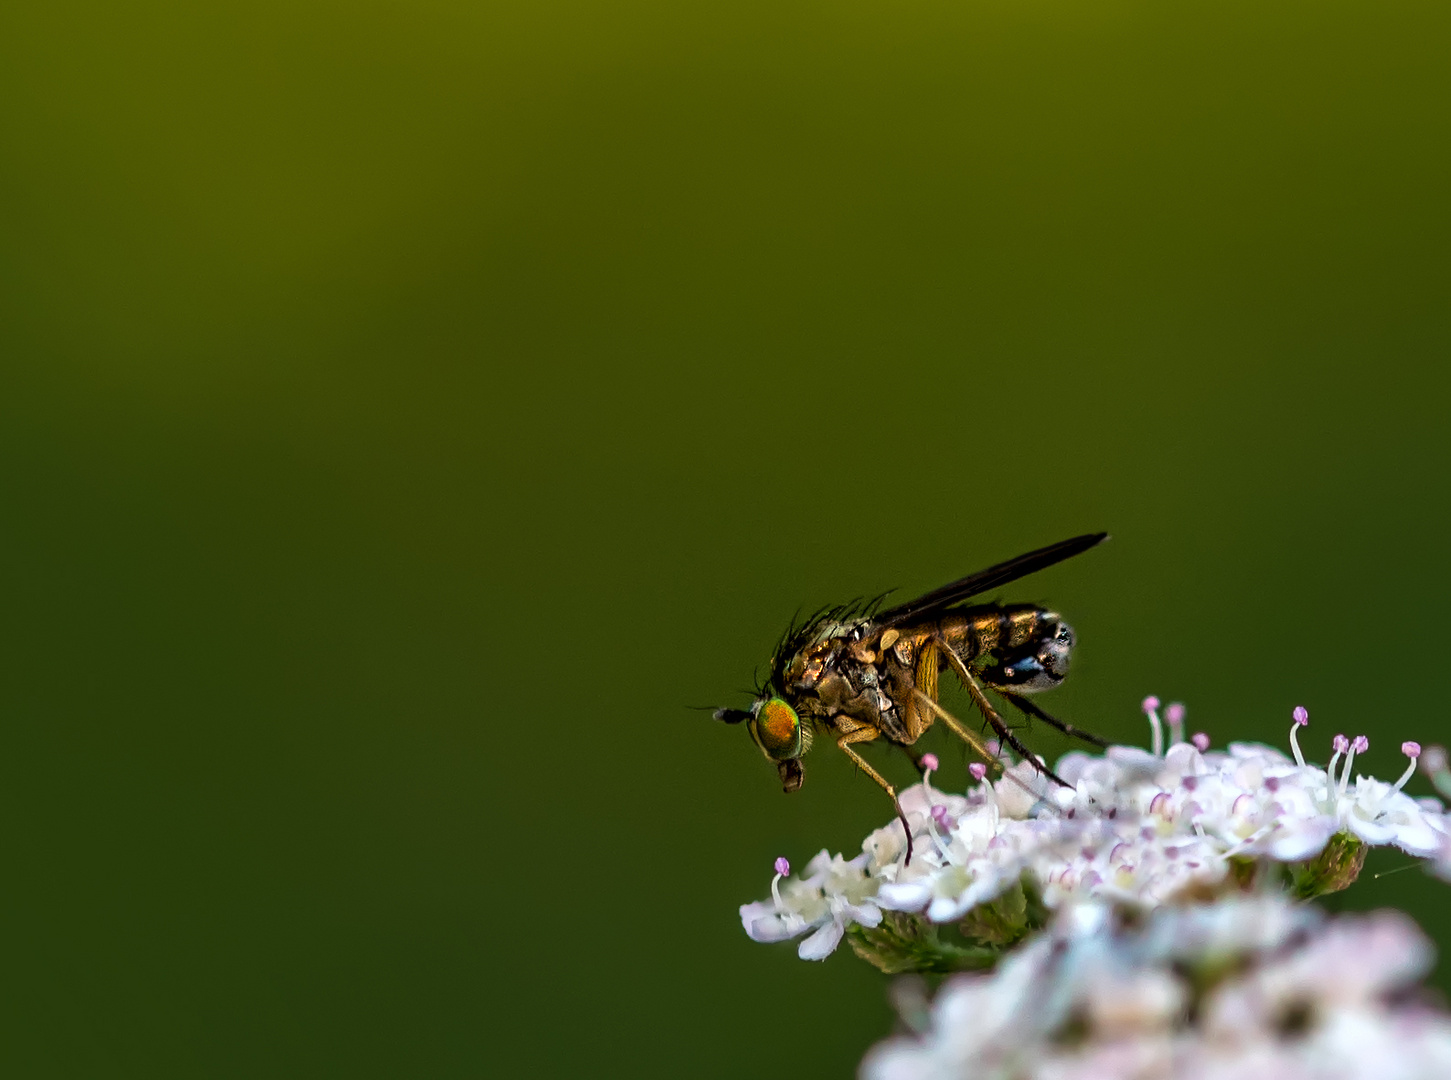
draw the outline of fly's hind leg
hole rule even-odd
[[[919,703],[925,706],[948,726],[951,731],[966,743],[980,756],[991,765],[1001,767],[996,757],[988,749],[981,739],[960,721],[924,692],[917,690],[915,694]]]
[[[892,799],[898,820],[902,824],[906,841],[906,853],[905,864],[910,864],[913,852],[913,844],[911,830],[894,788],[853,748],[851,744],[871,741],[878,737],[879,731],[871,726],[862,724],[849,729],[837,739],[837,746],[852,759],[856,765],[880,786]],[[843,717],[836,717],[838,726],[853,722]]]
[[[981,712],[1000,739],[1011,747],[1038,771],[1062,787],[1070,787],[1022,744],[992,706],[977,678],[952,648],[945,642],[938,639],[937,644],[943,651]]]
[[[1100,748],[1108,746],[1107,741],[1098,736],[1051,716],[1024,696],[1008,693],[1001,694],[1024,714],[1042,720],[1070,737],[1076,738]]]

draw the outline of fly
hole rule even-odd
[[[769,675],[749,709],[715,709],[714,718],[727,723],[745,723],[757,746],[777,767],[785,792],[799,790],[805,777],[801,759],[816,732],[826,735],[890,796],[907,836],[907,859],[911,859],[911,834],[893,786],[862,757],[855,746],[880,738],[909,749],[938,719],[993,766],[1001,764],[972,730],[938,703],[939,676],[944,666],[955,675],[998,738],[1055,783],[1065,783],[1029,752],[989,701],[985,690],[992,689],[1025,714],[1099,747],[1104,741],[1043,711],[1026,696],[1057,686],[1066,676],[1075,639],[1072,630],[1057,612],[1029,604],[967,604],[971,599],[1088,550],[1108,538],[1105,532],[1072,538],[1022,555],[941,587],[907,603],[881,611],[878,601],[825,608],[785,632],[770,661]]]

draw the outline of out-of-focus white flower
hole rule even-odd
[[[1290,735],[1293,758],[1262,744],[1233,743],[1224,751],[1211,751],[1201,734],[1163,750],[1157,698],[1144,703],[1154,731],[1154,751],[1114,745],[1100,755],[1070,752],[1054,768],[1070,787],[1053,785],[1031,762],[1003,760],[1003,775],[988,783],[983,765],[974,764],[975,785],[961,796],[931,787],[932,757],[923,783],[901,792],[900,803],[913,835],[914,856],[909,864],[902,825],[895,820],[868,836],[855,860],[818,855],[807,868],[807,877],[773,890],[773,900],[742,907],[742,919],[754,939],[773,942],[815,931],[801,947],[802,957],[821,958],[835,948],[849,925],[879,926],[883,909],[911,914],[936,924],[954,922],[1023,884],[1050,911],[1080,902],[1109,902],[1147,907],[1240,887],[1260,862],[1299,866],[1296,888],[1302,896],[1342,888],[1356,877],[1366,845],[1394,845],[1416,856],[1439,856],[1451,878],[1451,822],[1436,799],[1413,800],[1400,789],[1415,771],[1420,746],[1402,744],[1412,764],[1395,784],[1351,774],[1353,762],[1370,747],[1367,738],[1335,736],[1330,764],[1324,768],[1305,762],[1297,733],[1309,722],[1305,709],[1296,709]],[[1170,706],[1170,731],[1183,735],[1183,706]],[[1011,928],[998,927],[1001,942],[1014,939]]]
[[[1111,1077],[1187,1080],[1428,1080],[1451,1076],[1451,1016],[1396,1003],[1396,993],[1424,974],[1431,960],[1429,944],[1409,919],[1391,912],[1329,920],[1315,908],[1278,895],[1238,895],[1207,905],[1161,908],[1142,921],[1121,922],[1102,908],[1064,912],[1049,929],[1003,961],[991,975],[956,976],[944,983],[921,1030],[877,1045],[861,1067],[864,1080],[1100,1080]]]

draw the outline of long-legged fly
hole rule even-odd
[[[777,766],[785,792],[797,791],[805,780],[801,757],[811,745],[813,730],[832,734],[839,748],[890,795],[907,835],[907,858],[911,858],[911,834],[893,786],[853,748],[880,737],[907,749],[938,719],[993,766],[999,762],[973,730],[938,704],[939,671],[944,663],[956,676],[999,739],[1055,783],[1064,782],[1029,752],[991,704],[984,689],[992,689],[1025,714],[1100,747],[1104,740],[1049,715],[1025,696],[1057,686],[1066,677],[1075,634],[1057,613],[1031,604],[966,604],[968,600],[1092,548],[1108,537],[1096,532],[1062,541],[980,571],[898,606],[879,610],[880,600],[825,608],[787,629],[771,658],[768,678],[749,709],[718,708],[713,715],[725,723],[745,723],[761,752]]]

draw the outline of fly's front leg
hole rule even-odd
[[[976,677],[958,655],[946,642],[938,639],[938,647],[942,649],[954,670],[958,675],[979,709],[1001,740],[1009,745],[1038,771],[1061,786],[1071,787],[1038,759],[1019,741],[989,702],[981,685]]]
[[[882,787],[892,800],[899,820],[903,827],[906,840],[906,853],[905,864],[910,864],[913,852],[912,832],[894,789],[850,744],[872,741],[877,738],[879,733],[876,728],[850,719],[844,716],[834,718],[839,729],[845,730],[837,741],[838,747],[852,759],[858,767]]]

